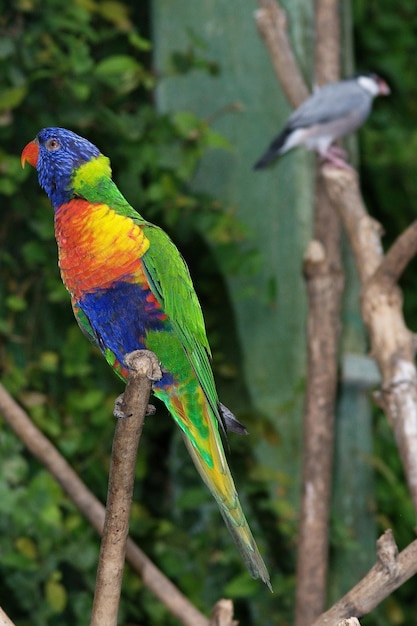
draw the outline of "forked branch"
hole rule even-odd
[[[359,617],[367,614],[412,576],[417,573],[417,539],[408,545],[403,551],[399,553],[391,532],[387,530],[377,541],[377,562],[361,581],[327,611],[318,618],[312,626],[338,626],[341,620],[354,617]]]

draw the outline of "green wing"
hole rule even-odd
[[[188,268],[179,251],[166,233],[158,227],[148,223],[141,223],[146,237],[150,240],[150,246],[142,258],[144,267],[150,287],[165,313],[169,318],[177,336],[180,340],[188,359],[217,418],[223,427],[223,422],[219,409],[219,403],[210,361],[211,354],[205,328],[204,319]]]

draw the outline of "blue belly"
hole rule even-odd
[[[96,335],[99,346],[103,351],[106,347],[113,352],[120,363],[124,363],[124,356],[128,353],[140,349],[146,349],[146,335],[148,331],[172,331],[172,327],[168,320],[161,315],[161,310],[152,302],[147,302],[146,297],[150,294],[150,290],[139,285],[126,282],[118,282],[111,289],[101,290],[85,295],[78,304],[87,317]]]

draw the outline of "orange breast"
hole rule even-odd
[[[129,218],[119,214],[105,204],[92,204],[82,199],[75,199],[60,207],[55,216],[55,230],[59,254],[59,264],[63,281],[71,295],[77,299],[86,293],[111,287],[113,283],[122,280],[145,283],[146,279],[142,267],[141,258],[149,247],[149,242],[139,225]]]

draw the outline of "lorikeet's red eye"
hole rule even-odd
[[[54,138],[52,138],[48,140],[45,145],[48,150],[52,151],[56,150],[60,148],[60,144],[58,140]]]

